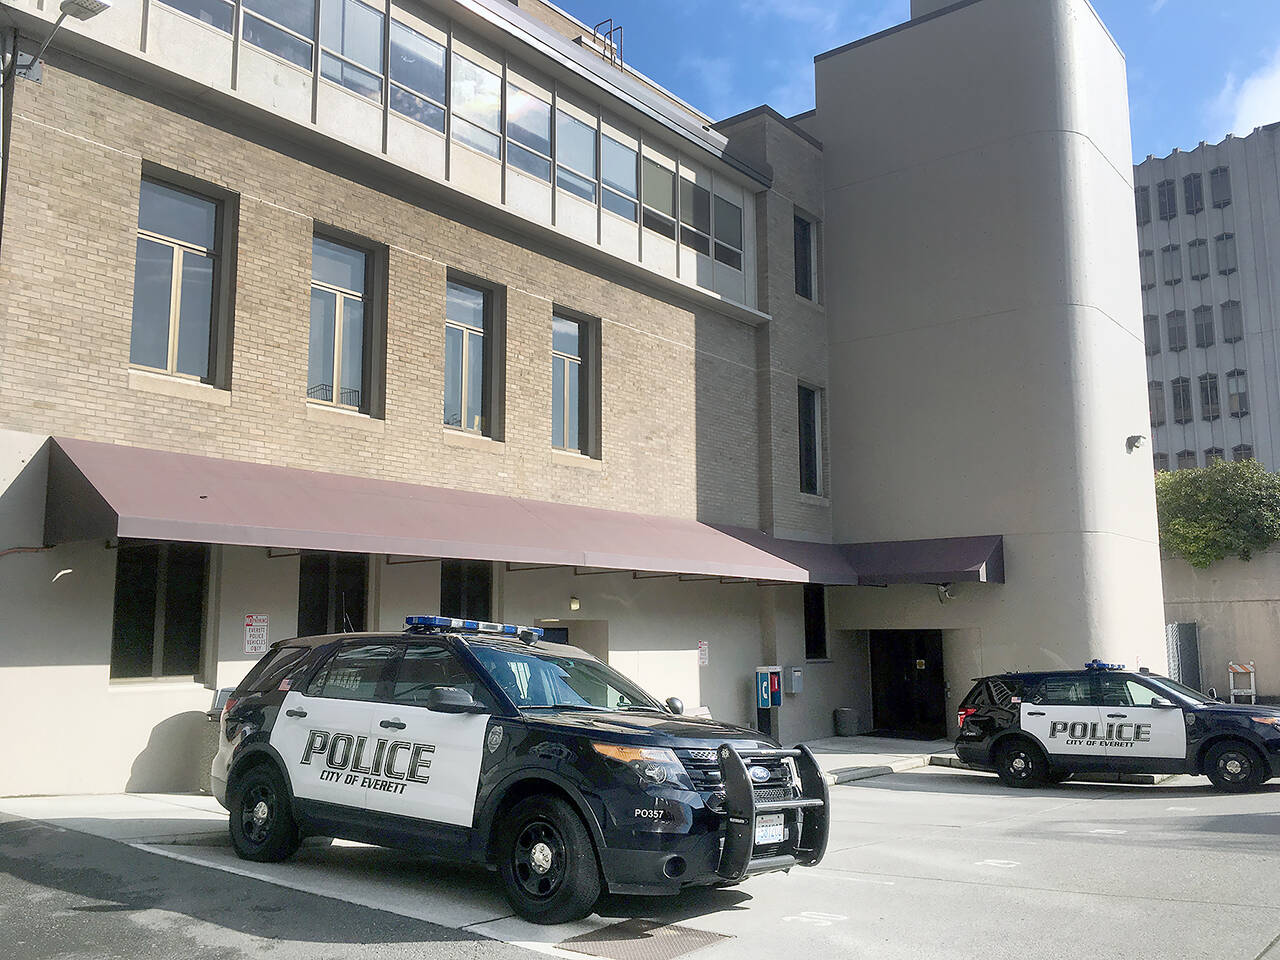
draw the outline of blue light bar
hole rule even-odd
[[[1125,669],[1125,665],[1121,664],[1109,663],[1095,659],[1085,664],[1085,670],[1121,670]]]
[[[528,642],[541,639],[544,634],[543,628],[434,616],[407,616],[405,620],[407,629],[414,628],[431,628],[499,635],[522,639]]]

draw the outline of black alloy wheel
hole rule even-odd
[[[1253,747],[1241,741],[1226,741],[1214,745],[1206,754],[1204,768],[1206,773],[1216,788],[1226,792],[1242,793],[1257,789],[1268,778],[1263,759]]]
[[[561,923],[581,919],[590,913],[602,891],[600,870],[592,837],[576,810],[560,797],[542,794],[519,801],[497,825],[497,858],[505,893],[514,910],[525,919],[542,924]]]
[[[1047,781],[1049,774],[1047,762],[1040,750],[1025,739],[1016,738],[1002,743],[997,750],[995,766],[997,774],[1003,783],[1009,786],[1024,788],[1043,786]]]
[[[276,862],[286,859],[296,851],[300,843],[299,831],[293,817],[287,790],[281,776],[270,766],[262,764],[245,773],[236,784],[231,796],[229,830],[233,847],[240,858],[262,862]]]

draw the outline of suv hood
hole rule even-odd
[[[698,746],[705,746],[707,741],[717,744],[727,741],[747,741],[772,747],[775,743],[756,730],[728,724],[711,719],[634,711],[569,711],[539,710],[523,714],[531,725],[590,735],[602,735],[650,745],[679,746],[675,741],[698,741]]]
[[[1197,706],[1196,710],[1237,716],[1244,715],[1275,717],[1280,717],[1280,707],[1271,705],[1259,704],[1208,703]]]

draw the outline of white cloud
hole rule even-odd
[[[1233,74],[1229,74],[1222,89],[1212,103],[1210,110],[1213,122],[1221,129],[1239,135],[1248,135],[1255,127],[1280,121],[1280,47],[1264,65],[1242,79]]]
[[[1159,13],[1167,4],[1170,0],[1152,0],[1149,9],[1149,13],[1152,15]]]

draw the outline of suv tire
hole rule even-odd
[[[1049,768],[1047,760],[1041,750],[1024,737],[1012,737],[1001,742],[995,750],[994,763],[995,770],[1004,785],[1021,788],[1030,788],[1044,786],[1049,780]]]
[[[286,784],[276,769],[268,763],[260,763],[239,777],[229,799],[229,829],[232,846],[241,858],[261,862],[278,862],[292,856],[300,845],[301,837],[293,816]]]
[[[602,891],[599,866],[591,835],[576,811],[562,798],[544,794],[530,797],[519,802],[498,823],[498,864],[506,895],[516,914],[538,924],[554,924],[578,920],[590,914]]]
[[[1268,778],[1264,759],[1251,745],[1239,740],[1226,740],[1213,745],[1205,755],[1204,771],[1217,789],[1227,792],[1240,793],[1255,790]]]

